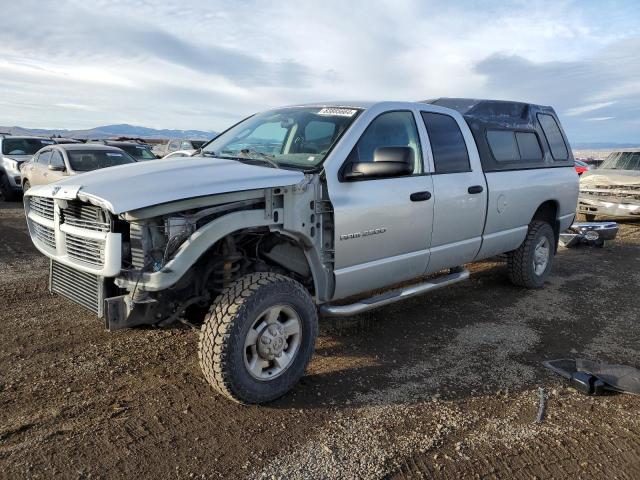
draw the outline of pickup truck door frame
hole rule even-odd
[[[333,299],[343,298],[417,277],[425,273],[429,258],[429,246],[432,232],[433,202],[431,197],[433,186],[430,170],[430,151],[425,147],[426,133],[416,104],[397,102],[384,102],[376,105],[364,111],[354,122],[348,133],[331,153],[332,160],[325,163],[328,193],[334,209],[334,236],[335,253],[334,262],[335,286]],[[423,165],[422,173],[400,177],[349,182],[340,180],[339,172],[351,151],[371,123],[382,114],[396,111],[407,111],[411,113],[417,129]]]
[[[430,258],[426,273],[431,273],[471,262],[475,259],[482,245],[487,208],[487,185],[474,138],[463,117],[458,112],[434,105],[426,104],[419,108],[420,112],[434,113],[444,115],[454,119],[464,139],[468,155],[470,171],[440,174],[436,170],[428,131],[421,114],[420,121],[426,132],[425,150],[429,150],[430,168],[432,172],[434,204],[433,231],[430,247]]]

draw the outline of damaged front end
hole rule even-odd
[[[601,167],[596,170],[584,173],[580,179],[580,188],[578,206],[578,212],[591,217],[596,215],[614,217],[640,218],[640,152],[614,152],[604,161]]]
[[[123,239],[123,269],[112,282],[123,294],[105,298],[105,323],[109,331],[146,324],[168,325],[182,318],[189,308],[203,309],[209,305],[214,295],[221,291],[223,287],[246,273],[249,255],[244,241],[239,241],[233,235],[227,236],[210,249],[203,258],[195,258],[190,246],[198,243],[198,238],[209,225],[215,225],[234,213],[264,212],[265,198],[258,197],[144,219],[134,218],[120,221],[125,225]]]

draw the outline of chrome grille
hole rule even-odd
[[[101,266],[104,261],[104,245],[103,241],[90,239],[68,234],[66,236],[66,247],[68,256],[82,262],[94,265]]]
[[[41,217],[45,218],[49,220],[54,220],[54,202],[52,198],[49,198],[33,196],[29,198],[29,206],[30,210]]]
[[[48,247],[55,250],[56,246],[55,241],[55,235],[54,230],[47,227],[38,223],[32,222],[32,228],[36,238],[43,244]]]
[[[615,187],[607,186],[608,187],[601,186],[603,187],[587,188],[582,188],[580,191],[580,195],[610,199],[625,199],[639,201],[640,199],[640,190],[638,189],[626,186],[622,187],[613,186]]]
[[[105,232],[110,230],[110,223],[105,213],[101,208],[81,202],[68,202],[67,208],[62,209],[62,222],[68,225],[85,229]]]
[[[104,295],[103,290],[103,284],[100,278],[95,275],[79,271],[52,260],[50,270],[50,288],[51,292],[57,293],[81,305],[102,317],[102,304]]]
[[[142,234],[140,225],[137,223],[130,223],[130,239],[131,261],[132,266],[136,268],[144,268],[145,263],[144,254],[144,250],[142,244]]]

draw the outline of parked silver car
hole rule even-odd
[[[617,217],[623,217],[640,219],[640,151],[614,151],[605,160],[598,169],[585,172],[581,177],[578,211],[586,216],[587,221],[594,221],[596,216]]]
[[[2,134],[0,137],[0,194],[6,200],[17,200],[22,193],[23,189],[20,168],[23,163],[31,159],[36,152],[45,146],[54,144],[54,140],[38,137],[16,136]]]
[[[240,122],[203,147],[200,156],[122,166],[61,181],[54,186],[34,187],[24,196],[30,235],[37,248],[51,259],[51,290],[74,300],[105,319],[108,329],[175,322],[191,307],[209,308],[200,334],[199,361],[207,381],[221,394],[243,403],[264,403],[285,394],[301,378],[313,353],[318,316],[349,316],[468,279],[464,264],[507,253],[509,276],[514,284],[529,288],[541,288],[551,272],[559,234],[574,222],[579,180],[569,146],[553,108],[522,103],[442,98],[426,102],[389,102],[305,105],[265,111]]]

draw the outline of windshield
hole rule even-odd
[[[606,158],[599,168],[602,169],[631,170],[640,170],[640,152],[613,152]]]
[[[147,160],[156,159],[156,157],[148,147],[140,145],[124,145],[119,147],[133,157],[138,160]]]
[[[34,155],[39,150],[45,146],[54,144],[54,141],[45,139],[17,138],[5,138],[2,143],[2,154],[9,155]]]
[[[351,124],[360,110],[348,108],[295,107],[268,111],[250,117],[219,136],[203,148],[203,153],[209,153],[221,158],[236,158],[268,161],[275,164],[305,169],[321,164],[331,148]]]
[[[132,163],[137,161],[125,152],[114,150],[92,150],[82,151],[74,150],[67,152],[71,169],[78,172],[85,172],[108,167]]]

